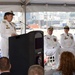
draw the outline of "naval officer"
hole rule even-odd
[[[4,57],[2,56],[9,57],[9,53],[8,55],[9,51],[9,40],[8,42],[9,37],[14,36],[16,35],[16,31],[14,23],[11,22],[13,18],[14,14],[13,12],[6,12],[4,15],[4,19],[3,20],[0,24],[0,28],[1,40],[0,46],[1,50],[0,48],[1,52],[1,56]]]
[[[59,60],[59,56],[61,47],[58,41],[56,36],[53,35],[53,27],[51,25],[47,30],[47,32],[48,34],[44,36],[44,55],[49,56],[52,60],[50,61],[54,62],[56,67],[58,66]]]
[[[73,35],[70,33],[69,32],[70,29],[69,26],[65,26],[64,28],[64,32],[65,33],[61,34],[61,39],[60,40],[62,49],[61,52],[65,51],[69,51],[73,53],[74,55],[75,53],[75,45]]]

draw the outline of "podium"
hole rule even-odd
[[[43,36],[43,32],[41,31],[32,31],[26,34],[19,35],[12,37],[9,38],[9,57],[11,65],[11,71],[12,75],[28,75],[28,70],[31,65],[38,64],[44,67],[44,47],[43,46],[44,44],[43,39],[44,41]]]

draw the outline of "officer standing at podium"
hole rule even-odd
[[[64,32],[65,33],[61,34],[61,41],[60,39],[62,49],[61,52],[65,51],[69,51],[73,53],[74,53],[75,56],[75,45],[73,36],[70,32],[69,34],[69,28],[70,27],[66,26],[64,28]]]
[[[1,56],[4,57],[2,56],[9,57],[9,53],[8,55],[9,51],[9,42],[8,41],[9,37],[14,36],[16,35],[16,31],[14,23],[11,22],[13,18],[14,15],[13,12],[6,12],[4,15],[4,20],[0,23],[0,27],[1,41],[0,45],[1,49]]]
[[[47,29],[48,35],[45,35],[44,40],[44,53],[47,57],[48,56],[54,60],[51,60],[55,62],[55,66],[57,67],[58,66],[59,58],[60,49],[60,45],[58,41],[56,36],[53,35],[53,27],[51,26]]]

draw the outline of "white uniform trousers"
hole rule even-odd
[[[1,53],[2,57],[8,57],[9,56],[8,53],[8,46],[9,48],[8,42],[8,38],[5,38],[1,37],[1,51],[2,55]]]
[[[60,56],[59,58],[60,50],[59,48],[54,48],[50,49],[47,49],[45,53],[47,55],[45,56],[54,57],[52,61],[54,61],[54,65],[52,66],[56,69],[57,67],[58,69],[59,61]]]

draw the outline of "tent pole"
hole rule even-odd
[[[26,33],[26,0],[25,1],[25,10],[24,8],[25,14],[25,35]]]
[[[23,12],[24,16],[24,26],[22,27],[24,27],[23,32],[25,35],[26,33],[26,0],[22,0],[24,1],[21,0],[21,1],[22,5],[21,5],[23,9],[24,14]]]

